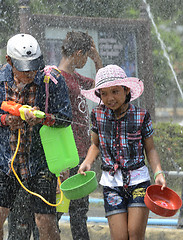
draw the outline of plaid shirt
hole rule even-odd
[[[140,163],[144,162],[144,139],[150,137],[153,133],[152,123],[150,117],[149,113],[145,110],[137,107],[129,103],[129,108],[125,116],[119,119],[115,119],[113,111],[108,108],[104,105],[101,105],[92,110],[91,116],[92,126],[92,131],[98,134],[99,138],[100,146],[99,144],[102,160],[102,164],[109,169],[116,171],[120,166],[125,169],[129,169],[135,167],[136,165],[140,165]]]
[[[67,87],[63,76],[56,71],[53,70],[51,74],[56,78],[58,82],[56,85],[51,81],[49,83],[49,87],[48,116],[43,122],[32,127],[28,126],[26,122],[21,132],[21,145],[17,156],[14,163],[14,167],[18,170],[16,171],[21,174],[22,178],[27,178],[27,176],[34,176],[39,171],[48,168],[39,133],[39,131],[43,124],[50,126],[50,124],[56,127],[65,127],[69,126],[72,120],[72,115],[70,102]],[[20,93],[14,84],[14,82],[11,65],[7,64],[0,68],[0,106],[3,100],[13,100],[24,105],[37,106],[41,111],[45,111],[46,96],[45,92],[44,73],[38,71],[33,83],[27,84]],[[1,121],[0,126],[0,168],[4,173],[8,174],[10,169],[10,163],[13,153],[14,155],[15,144],[17,144],[17,131],[11,131],[4,121],[4,117],[7,113],[0,109],[0,117]],[[56,118],[54,122],[48,117],[53,114]]]
[[[21,133],[20,140],[20,144],[18,152],[15,161],[14,165],[17,171],[18,170],[19,170],[20,174],[23,179],[27,179],[28,175],[28,167],[27,162],[29,158],[30,147],[31,143],[31,134],[33,127],[29,126],[25,121],[24,126],[24,127],[20,129]],[[6,101],[12,101],[20,103],[18,104],[34,106],[36,91],[36,84],[32,83],[27,85],[20,91],[14,83],[12,87],[7,85],[9,84],[6,81],[5,85],[6,93]],[[14,153],[16,149],[18,136],[17,138],[17,130],[11,130],[10,135],[10,146],[12,153]],[[17,165],[18,167],[19,169],[17,169]]]

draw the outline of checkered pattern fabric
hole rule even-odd
[[[98,134],[99,138],[102,161],[103,165],[111,168],[111,169],[115,167],[115,171],[117,171],[119,165],[120,166],[128,170],[137,164],[137,165],[143,161],[144,161],[144,139],[150,137],[153,133],[152,122],[149,114],[146,110],[142,109],[130,104],[127,112],[125,116],[120,119],[116,120],[112,110],[107,108],[105,105],[101,105],[92,110],[91,116],[92,126],[92,131]]]
[[[16,157],[14,166],[16,170],[18,170],[20,174],[22,178],[23,179],[27,179],[28,175],[28,166],[27,162],[29,158],[30,147],[31,143],[31,137],[32,127],[27,124],[25,121],[24,128],[21,128],[20,146]],[[30,84],[25,86],[23,90],[20,92],[16,85],[14,83],[12,87],[9,86],[7,82],[5,83],[6,93],[6,101],[10,100],[19,103],[23,105],[27,105],[34,106],[35,99],[36,85],[33,83]],[[10,139],[10,145],[12,153],[13,155],[16,149],[18,136],[18,131],[16,130],[11,130]],[[18,165],[18,169],[17,168]]]

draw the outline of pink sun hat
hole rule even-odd
[[[131,98],[130,102],[138,98],[143,93],[144,87],[143,83],[140,79],[132,77],[127,77],[127,76],[124,70],[120,67],[116,65],[108,65],[104,67],[98,70],[98,71],[95,78],[95,88],[93,88],[89,90],[81,90],[81,94],[87,98],[88,99],[94,102],[99,103],[101,102],[101,100],[96,94],[96,92],[100,92],[97,90],[104,88],[115,86],[120,86],[118,85],[125,86],[129,88],[130,88]]]

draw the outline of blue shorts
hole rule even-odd
[[[122,187],[112,187],[114,188],[106,187],[104,185],[103,189],[104,201],[104,205],[106,216],[107,217],[111,215],[116,214],[127,212],[129,207],[146,207],[145,203],[144,202],[144,198],[146,191],[147,187],[150,186],[150,181],[146,181],[136,185],[130,186],[126,189]]]

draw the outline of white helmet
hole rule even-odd
[[[12,63],[18,71],[31,71],[41,69],[43,69],[45,65],[44,63],[43,56],[40,49],[39,45],[36,39],[32,36],[28,34],[17,34],[8,40],[7,47],[7,55],[11,57]]]

